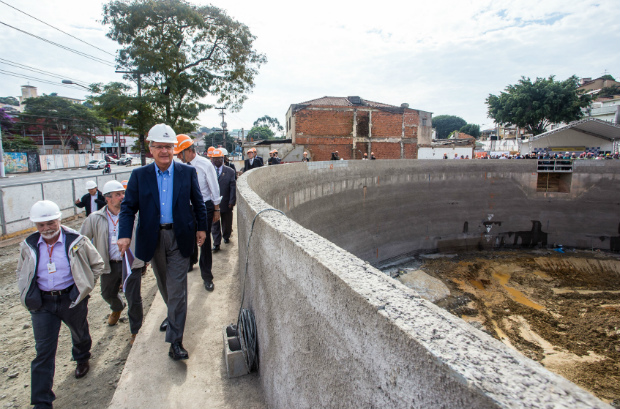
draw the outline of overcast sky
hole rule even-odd
[[[607,73],[620,78],[620,0],[488,0],[382,1],[374,2],[319,0],[308,2],[239,0],[233,1],[215,0],[210,3],[226,10],[230,16],[247,25],[256,37],[255,48],[269,59],[260,70],[255,87],[241,111],[227,114],[228,129],[249,128],[256,119],[264,115],[275,117],[283,124],[289,105],[325,96],[357,96],[374,101],[396,105],[407,102],[413,108],[433,112],[434,116],[445,114],[455,115],[486,128],[493,124],[486,114],[485,98],[491,93],[496,94],[523,76],[534,78],[555,75],[560,81],[574,74],[580,77],[597,77]],[[64,96],[84,98],[86,92],[79,88],[48,84],[7,75],[7,71],[60,83],[60,79],[27,71],[6,64],[6,60],[38,68],[85,84],[121,80],[112,67],[82,57],[0,24],[0,96],[19,96],[23,84],[36,85],[40,94],[56,92]],[[101,25],[103,2],[96,0],[0,0],[0,22],[113,63],[114,57],[55,30],[7,6],[11,5],[114,55],[118,45],[104,36],[108,29]],[[210,127],[219,126],[218,112],[210,109],[199,116],[199,124]]]

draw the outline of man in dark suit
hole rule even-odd
[[[257,152],[255,148],[252,148],[247,151],[248,159],[245,160],[244,164],[244,168],[242,172],[242,173],[255,168],[262,167],[263,165],[263,159],[260,157],[256,157],[256,152]]]
[[[90,180],[86,182],[86,188],[89,192],[81,197],[83,198],[75,200],[75,206],[82,208],[84,207],[86,212],[86,216],[88,216],[92,213],[103,208],[106,204],[105,198],[103,197],[102,193],[98,190],[96,182]]]
[[[218,252],[223,235],[224,243],[228,244],[232,233],[233,209],[236,203],[236,189],[235,172],[231,168],[224,165],[224,153],[219,149],[214,149],[212,156],[212,162],[215,168],[221,197],[220,208],[220,220],[213,223],[211,232],[213,236],[213,252]]]
[[[176,140],[176,134],[167,124],[157,124],[148,133],[149,149],[156,163],[141,167],[133,171],[128,183],[124,199],[121,205],[118,246],[122,255],[130,246],[135,214],[139,211],[139,220],[135,236],[136,244],[136,257],[152,264],[159,290],[168,308],[168,316],[159,328],[166,331],[166,341],[171,344],[169,354],[174,360],[187,359],[188,355],[182,344],[184,328],[187,314],[187,273],[195,239],[200,247],[206,240],[207,216],[195,168],[173,161],[173,150]],[[196,218],[197,233],[195,227],[190,202],[193,207]]]

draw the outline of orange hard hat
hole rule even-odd
[[[248,151],[249,154],[251,152],[256,153],[256,149],[254,148],[250,148]]]
[[[178,134],[177,137],[177,142],[175,145],[173,152],[176,155],[180,153],[187,148],[192,145],[193,145],[193,141],[188,135],[182,134]]]
[[[212,152],[216,149],[212,146],[208,148],[207,153],[207,157],[212,157]]]
[[[224,156],[224,154],[222,150],[220,149],[214,149],[211,154],[211,157],[214,158],[223,158]]]
[[[128,180],[125,180],[121,181],[121,183],[123,187],[124,188],[126,189],[127,188]]]

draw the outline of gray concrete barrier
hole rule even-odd
[[[116,179],[120,181],[129,178],[131,171],[127,172],[96,176],[96,175],[73,178],[63,178],[53,181],[20,184],[0,188],[0,208],[1,238],[11,237],[33,227],[33,223],[29,219],[30,208],[38,200],[51,200],[58,204],[62,212],[63,219],[77,215],[85,210],[74,205],[75,200],[87,193],[85,186],[86,180],[96,180],[100,190],[107,181]]]
[[[536,192],[536,162],[518,161],[399,161],[320,162],[267,167],[249,171],[238,180],[238,220],[241,278],[245,277],[245,259],[249,255],[248,273],[245,282],[245,307],[253,309],[257,322],[261,381],[268,404],[272,408],[359,407],[422,408],[610,408],[592,395],[417,295],[414,291],[384,275],[370,264],[411,251],[433,251],[442,243],[453,248],[473,239],[486,244],[486,235],[491,234],[490,244],[504,233],[536,218],[552,220],[553,235],[580,238],[576,229],[589,223],[576,222],[576,226],[555,228],[555,223],[567,223],[583,214],[583,204],[591,204],[598,210],[614,211],[617,167],[580,167],[573,173],[573,190],[565,195]],[[287,214],[262,212],[255,224],[248,252],[246,246],[253,218],[260,211],[274,206]],[[616,213],[595,220],[597,224],[617,218]],[[471,227],[464,232],[463,221],[469,221]]]

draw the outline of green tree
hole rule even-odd
[[[467,134],[476,138],[476,139],[480,137],[480,126],[475,124],[467,124],[460,128],[459,131]]]
[[[591,96],[578,92],[579,81],[577,77],[573,76],[563,81],[555,81],[554,76],[547,78],[538,78],[533,82],[528,78],[522,77],[516,85],[510,85],[498,96],[490,94],[486,100],[488,107],[488,116],[494,119],[496,123],[503,125],[515,125],[534,135],[542,134],[550,124],[574,121],[579,119],[583,116],[582,109],[588,107],[592,99]]]
[[[57,96],[48,95],[44,95],[40,97],[27,99],[24,103],[25,109],[20,118],[30,129],[38,131],[42,130],[52,137],[57,137],[61,144],[63,150],[65,150],[70,140],[76,136],[91,138],[96,131],[105,132],[109,129],[104,119],[102,119],[92,110],[81,104],[74,103]]]
[[[20,104],[18,100],[14,97],[10,96],[6,97],[0,97],[0,103],[1,103],[14,106],[19,106]]]
[[[87,102],[92,104],[93,109],[99,116],[107,121],[111,128],[112,132],[116,134],[117,142],[120,138],[120,132],[129,133],[133,130],[124,128],[125,121],[136,108],[136,102],[134,97],[130,95],[131,87],[121,82],[112,82],[105,85],[100,83],[91,85],[92,94],[87,98]],[[120,147],[117,146],[119,158],[120,156]]]
[[[615,81],[615,79],[612,75],[606,74],[599,78],[603,79]]]
[[[266,126],[270,128],[274,135],[278,132],[283,132],[284,128],[281,125],[277,118],[273,118],[267,115],[257,119],[253,124],[254,127]]]
[[[178,132],[193,130],[198,127],[193,122],[199,114],[211,106],[198,101],[209,95],[216,96],[218,104],[224,104],[234,111],[239,110],[254,86],[254,80],[261,65],[266,62],[266,57],[253,49],[254,37],[247,26],[236,21],[219,8],[210,5],[198,6],[182,0],[113,0],[103,6],[103,24],[109,26],[108,37],[118,42],[121,47],[117,59],[119,66],[132,67],[142,75],[144,95],[152,102],[155,116],[171,126]]]
[[[274,137],[274,133],[270,128],[269,126],[264,125],[262,126],[253,126],[250,131],[249,131],[247,136],[252,139],[254,140],[258,140],[258,139],[262,140],[271,139]]]
[[[457,116],[449,115],[440,115],[433,118],[432,121],[433,126],[436,130],[436,135],[437,139],[446,139],[454,131],[459,129],[467,124],[465,120]]]

